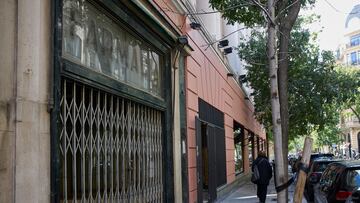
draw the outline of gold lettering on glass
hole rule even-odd
[[[63,57],[92,70],[101,73],[114,79],[151,94],[158,97],[163,97],[160,71],[162,58],[160,54],[145,42],[120,26],[119,24],[97,9],[91,4],[84,0],[64,0],[63,19]]]

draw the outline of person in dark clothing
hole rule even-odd
[[[265,203],[267,191],[267,188],[269,184],[269,182],[272,177],[272,168],[265,153],[266,152],[260,151],[257,158],[253,163],[252,167],[252,171],[254,170],[254,166],[256,165],[258,169],[260,175],[260,179],[256,182],[257,186],[257,195],[261,203]]]

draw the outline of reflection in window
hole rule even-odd
[[[357,53],[356,52],[352,52],[351,55],[351,65],[356,65],[358,61],[357,57]]]
[[[252,133],[248,132],[248,143],[249,159],[249,166],[252,166],[253,161],[255,160],[254,153],[254,135]]]
[[[350,42],[350,46],[355,46],[360,45],[360,35],[355,36],[351,37]]]
[[[141,40],[133,36],[110,18],[98,10],[92,5],[84,0],[64,0],[63,15],[63,56],[68,59],[95,71],[99,72],[119,81],[153,94],[153,95],[162,97],[161,85],[161,58],[157,52]]]
[[[235,150],[234,154],[235,168],[235,173],[236,175],[241,173],[244,172],[244,168],[243,149],[243,129],[239,128],[234,131],[234,138]]]
[[[356,188],[360,187],[360,169],[356,169],[352,170],[349,170],[346,177],[347,177],[346,180],[348,186],[352,188]]]
[[[321,172],[325,171],[326,167],[328,166],[329,162],[318,162],[318,163],[314,165],[314,167],[313,171],[316,172]]]
[[[82,44],[82,39],[83,31],[81,25],[81,16],[79,12],[78,11],[78,6],[75,2],[71,2],[71,6],[67,10],[66,8],[67,14],[67,18],[64,19],[64,23],[67,25],[64,29],[64,35],[68,36],[64,39],[64,49],[65,53],[66,53],[77,59],[81,60]]]

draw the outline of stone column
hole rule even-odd
[[[15,149],[15,100],[16,76],[15,63],[16,54],[15,50],[16,40],[16,26],[17,12],[16,1],[12,0],[4,0],[0,2],[0,26],[1,30],[0,45],[0,88],[1,86],[0,95],[0,178],[1,182],[0,187],[0,202],[14,202],[14,175],[15,161],[14,163],[15,155],[14,151]]]
[[[0,188],[0,202],[50,202],[50,119],[48,111],[48,102],[50,95],[51,50],[51,10],[50,1],[44,0],[8,0],[0,2],[0,23],[2,36],[0,40],[0,60],[2,64],[0,68],[0,84],[2,88],[0,95],[0,134],[1,146],[1,162],[0,177],[2,181]]]

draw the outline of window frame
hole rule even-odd
[[[140,20],[136,18],[136,15],[130,15],[129,11],[125,11],[125,5],[119,2],[115,3],[110,0],[102,0],[101,2],[93,0],[89,0],[87,1],[111,19],[123,29],[135,38],[140,40],[152,48],[154,48],[162,59],[161,69],[162,85],[163,98],[158,97],[138,88],[117,80],[106,75],[91,69],[81,64],[76,63],[63,55],[62,44],[60,45],[61,49],[60,56],[63,64],[60,67],[60,73],[72,79],[80,80],[89,85],[96,86],[97,88],[115,93],[125,98],[133,100],[163,111],[167,108],[166,95],[167,87],[167,78],[170,67],[170,56],[171,58],[170,47],[165,42],[156,37],[148,27],[148,25],[143,24]],[[62,33],[62,26],[60,30]],[[64,0],[58,0],[62,2]]]

